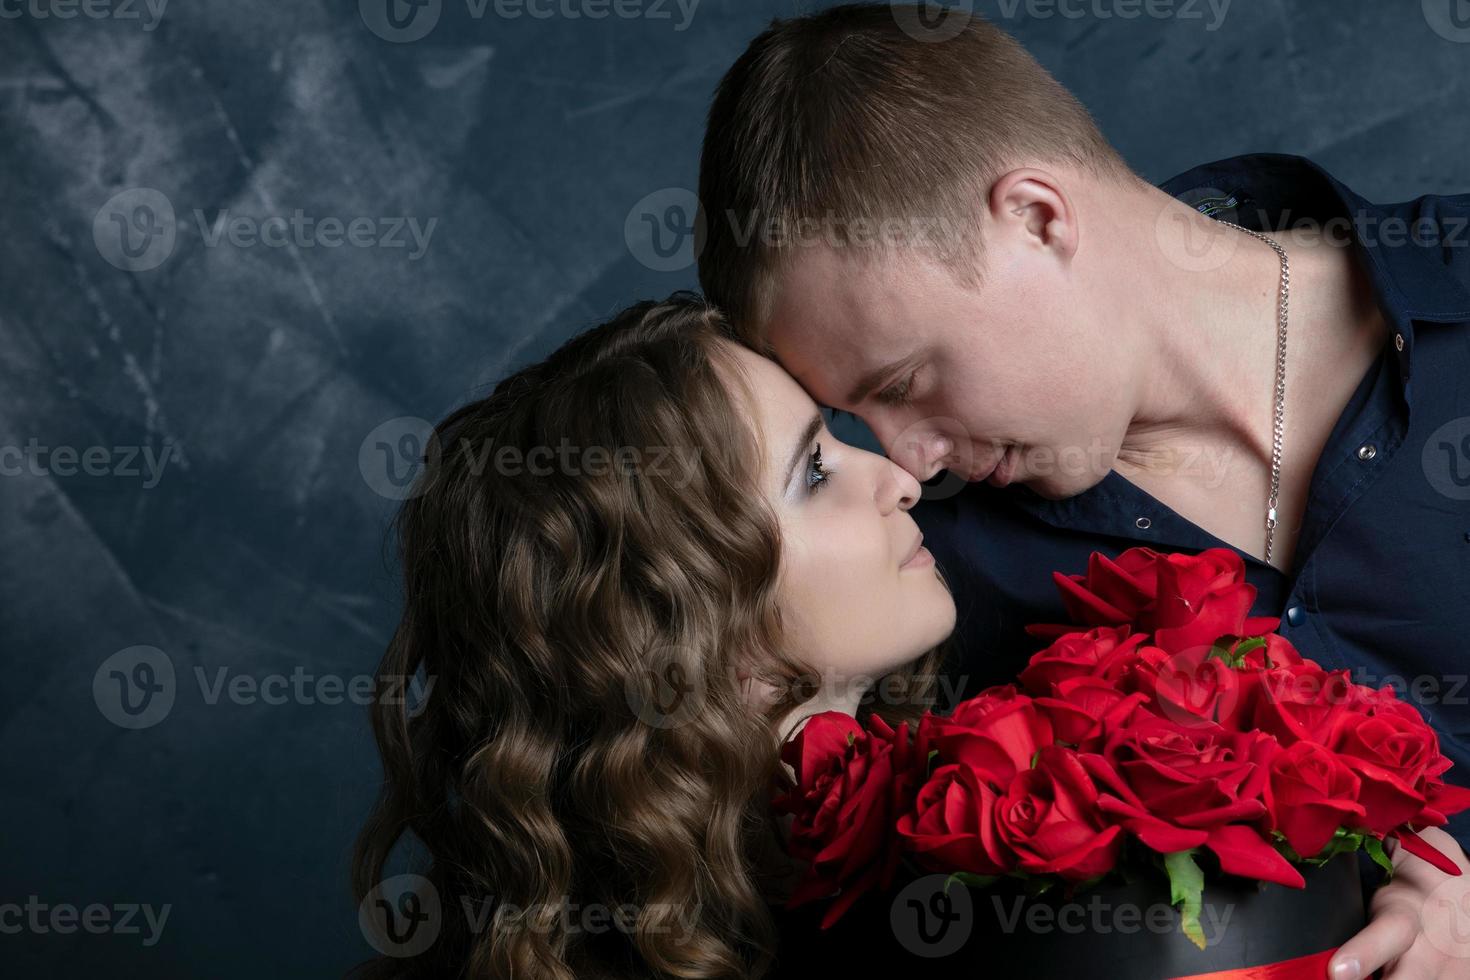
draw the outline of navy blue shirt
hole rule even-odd
[[[1470,407],[1470,195],[1425,196],[1403,204],[1372,205],[1304,157],[1261,154],[1196,167],[1160,187],[1201,211],[1269,235],[1305,220],[1361,252],[1389,327],[1389,340],[1345,407],[1315,467],[1293,566],[1288,574],[1228,544],[1181,516],[1114,471],[1087,491],[1066,500],[1049,501],[1022,485],[967,484],[960,492],[922,501],[912,511],[955,594],[959,612],[951,672],[963,696],[1012,679],[1040,644],[1022,631],[1030,623],[1066,621],[1050,572],[1083,572],[1093,550],[1113,556],[1133,546],[1189,553],[1222,546],[1243,554],[1249,581],[1259,589],[1254,614],[1282,617],[1282,632],[1306,655],[1330,669],[1349,669],[1360,684],[1393,685],[1428,716],[1455,765],[1449,780],[1470,786]],[[1470,851],[1470,814],[1462,814],[1447,827]]]

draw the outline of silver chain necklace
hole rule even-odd
[[[1281,266],[1273,430],[1272,463],[1269,498],[1267,502],[1265,558],[1269,564],[1272,556],[1274,532],[1278,522],[1278,507],[1284,427],[1284,405],[1286,385],[1286,356],[1290,279],[1289,261],[1285,250],[1277,242],[1266,236],[1232,223],[1222,222],[1266,243],[1279,255]]]

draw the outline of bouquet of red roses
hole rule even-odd
[[[1052,643],[1033,656],[1014,684],[988,689],[943,717],[928,712],[912,731],[906,722],[895,730],[874,715],[866,730],[849,715],[832,711],[812,717],[781,754],[797,775],[797,785],[775,800],[776,812],[792,814],[789,849],[809,866],[788,907],[832,897],[821,924],[829,928],[866,891],[889,887],[901,862],[981,887],[1010,876],[1036,885],[1093,883],[1118,868],[1125,854],[1152,856],[1166,870],[1186,935],[1204,948],[1198,913],[1204,881],[1197,857],[1207,851],[1224,873],[1301,889],[1300,866],[1362,849],[1392,873],[1382,842],[1388,838],[1454,876],[1459,868],[1415,833],[1469,807],[1470,791],[1443,782],[1450,763],[1420,713],[1389,689],[1372,689],[1304,658],[1276,631],[1280,620],[1248,615],[1255,597],[1239,554],[1222,548],[1191,556],[1134,548],[1113,559],[1094,553],[1086,575],[1054,575],[1074,625],[1029,627],[1029,632]]]

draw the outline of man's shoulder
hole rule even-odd
[[[1404,231],[1407,246],[1417,248],[1444,267],[1466,291],[1470,293],[1470,192],[1455,194],[1427,194],[1404,202],[1379,206],[1384,213],[1402,219],[1397,223]]]
[[[1400,306],[1408,313],[1439,321],[1470,320],[1470,193],[1427,194],[1395,203],[1377,203],[1358,193],[1316,161],[1303,156],[1274,153],[1251,153],[1198,165],[1160,184],[1160,189],[1208,213],[1234,221],[1248,213],[1266,223],[1295,224],[1314,218],[1322,221],[1322,233],[1356,240],[1371,257],[1384,286],[1400,296]],[[1339,221],[1347,221],[1349,228],[1335,227]]]

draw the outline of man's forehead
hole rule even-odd
[[[864,260],[823,247],[806,249],[786,263],[775,282],[762,333],[776,360],[818,401],[828,405],[840,404],[851,387],[868,371],[900,354],[897,345],[903,341],[889,329],[902,322],[903,297],[894,294],[895,285],[883,260],[868,255]]]
[[[767,334],[776,362],[792,376],[801,387],[822,404],[833,405],[865,368],[868,354],[850,323],[832,322],[819,321],[812,319],[780,322],[773,319],[769,325]]]

